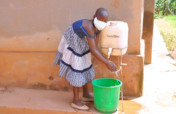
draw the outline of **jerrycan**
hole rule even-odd
[[[109,49],[111,49],[110,55],[114,56],[118,56],[123,55],[126,53],[128,46],[128,24],[126,22],[120,21],[109,21],[108,20],[107,25],[101,32],[100,39],[100,50],[101,50],[103,54],[108,55],[109,55],[108,52],[109,54]]]

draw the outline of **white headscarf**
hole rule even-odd
[[[97,29],[101,31],[102,30],[106,27],[107,23],[102,21],[98,20],[96,16],[94,19],[94,24]]]

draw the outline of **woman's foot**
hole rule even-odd
[[[88,91],[88,84],[85,84],[83,87],[83,96],[82,100],[86,102],[93,101],[94,101],[94,99],[93,95],[91,95]]]
[[[87,110],[90,108],[82,103],[81,102],[79,98],[79,88],[77,87],[73,87],[73,101],[71,105],[72,107],[80,110]]]
[[[83,94],[82,100],[86,102],[90,102],[94,101],[94,99],[93,95],[89,94],[91,93],[85,93],[87,94]]]
[[[73,101],[73,103],[71,105],[72,107],[80,110],[89,110],[89,107],[83,104],[78,100],[79,101]]]
[[[73,102],[74,104],[79,106],[83,106],[84,104],[80,102],[82,101],[79,100],[73,100],[72,104]]]

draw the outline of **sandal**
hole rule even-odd
[[[85,105],[81,106],[75,105],[77,104],[72,103],[71,106],[74,108],[81,110],[89,110],[89,107]]]
[[[90,98],[82,97],[82,101],[87,102],[93,102],[94,100],[94,98]]]

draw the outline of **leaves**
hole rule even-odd
[[[156,0],[155,5],[155,14],[162,15],[167,15],[171,14],[172,15],[176,15],[176,0]]]

